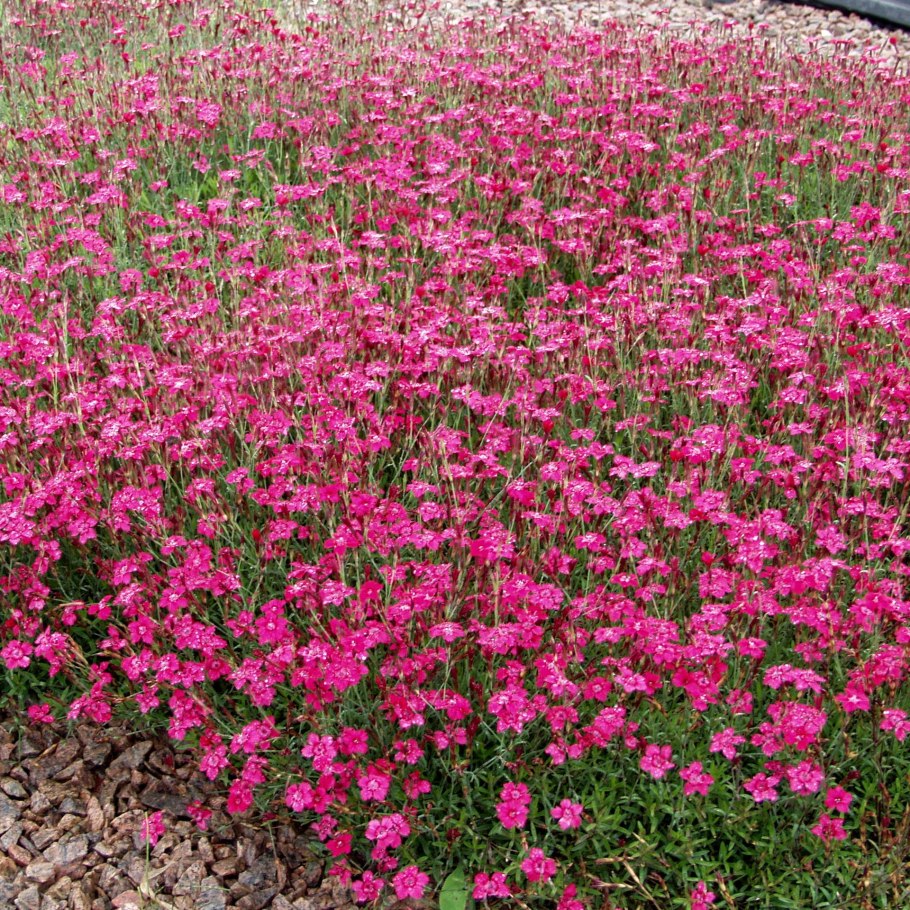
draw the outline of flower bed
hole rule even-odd
[[[0,75],[4,172],[0,267],[0,456],[4,696],[36,723],[62,717],[165,726],[228,795],[228,812],[281,815],[311,826],[335,872],[361,899],[437,897],[444,910],[502,898],[570,910],[585,907],[877,906],[906,898],[910,604],[907,599],[909,399],[906,214],[910,213],[908,81],[863,64],[777,56],[759,39],[733,44],[708,35],[695,44],[619,27],[565,34],[531,24],[406,31],[388,12],[369,22],[342,8],[289,34],[272,15],[225,3],[212,10],[79,0],[67,8],[25,4],[7,26]]]

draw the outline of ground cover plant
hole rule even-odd
[[[619,27],[563,34],[532,23],[463,23],[443,33],[340,8],[290,24],[243,4],[14,2],[0,52],[0,666],[4,703],[33,723],[128,718],[194,749],[202,772],[223,784],[227,811],[309,824],[333,869],[362,901],[433,898],[446,910],[477,904],[610,908],[902,907],[910,898],[904,865],[910,838],[910,598],[908,215],[910,211],[910,79],[865,60],[833,62],[778,53],[757,31],[747,41],[694,33],[686,40]],[[167,822],[158,812],[147,821],[151,841]],[[210,808],[192,806],[202,829]]]

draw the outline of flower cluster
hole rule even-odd
[[[512,898],[579,910],[596,901],[700,908],[752,898],[776,875],[794,905],[834,892],[859,906],[886,906],[892,871],[854,873],[897,854],[910,729],[910,417],[907,79],[864,60],[791,59],[772,50],[759,32],[735,45],[719,33],[688,41],[618,26],[560,32],[531,21],[405,28],[387,11],[373,20],[343,2],[290,26],[246,3],[22,0],[5,29],[0,72],[3,230],[0,235],[0,660],[9,692],[37,723],[110,720],[116,712],[162,728],[195,752],[200,771],[221,786],[229,815],[268,809],[307,826],[358,901],[423,899],[447,886],[480,902]],[[203,830],[219,807],[194,803],[188,810]],[[166,824],[156,812],[142,834],[152,846]]]

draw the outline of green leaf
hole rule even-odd
[[[465,910],[467,905],[469,892],[466,885],[464,869],[460,866],[448,876],[443,885],[439,895],[440,910]]]

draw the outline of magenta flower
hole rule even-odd
[[[859,711],[868,711],[870,708],[870,701],[867,694],[858,686],[854,684],[849,684],[843,692],[835,696],[835,699],[841,706],[846,713],[851,713]]]
[[[359,879],[355,879],[351,884],[351,888],[358,903],[369,903],[378,899],[385,885],[385,881],[369,871],[365,871]]]
[[[28,668],[31,662],[31,656],[34,650],[33,646],[30,643],[14,640],[7,643],[0,651],[0,659],[2,659],[8,670],[23,669]]]
[[[380,13],[353,36],[335,13],[309,12],[293,30],[254,5],[27,0],[4,25],[3,177],[0,181],[0,667],[14,692],[49,692],[25,717],[33,726],[62,718],[108,724],[119,709],[156,713],[235,814],[276,798],[324,844],[333,874],[361,900],[428,900],[435,856],[460,856],[473,830],[494,829],[471,876],[477,901],[534,898],[571,910],[603,900],[590,876],[564,882],[552,838],[569,848],[586,814],[564,783],[606,763],[629,764],[644,801],[677,773],[689,814],[715,810],[741,782],[744,813],[824,811],[812,830],[827,844],[845,837],[870,717],[892,746],[910,739],[907,485],[910,480],[910,399],[905,78],[865,48],[876,91],[857,92],[854,64],[801,56],[781,69],[760,40],[658,41],[632,30],[458,27],[440,44]],[[678,867],[666,870],[668,901],[702,910],[722,899]],[[900,761],[883,764],[881,786],[899,791]],[[163,825],[157,812],[136,835],[152,845]],[[188,813],[204,829],[212,811],[193,802]],[[597,850],[611,833],[586,825]],[[706,771],[725,758],[724,781]]]
[[[714,904],[716,897],[715,893],[708,890],[706,883],[701,880],[692,891],[689,896],[690,906],[690,910],[709,910],[710,906]]]
[[[430,880],[428,876],[420,871],[417,866],[412,865],[406,867],[396,874],[392,881],[396,896],[401,900],[408,898],[421,899]]]
[[[372,801],[381,802],[387,797],[392,778],[372,766],[366,772],[357,778],[361,799],[365,801]]]
[[[585,910],[585,904],[576,898],[578,891],[577,886],[569,883],[563,891],[557,904],[556,910]]]
[[[764,773],[758,773],[748,780],[743,785],[744,789],[749,792],[753,799],[757,803],[766,802],[773,802],[777,800],[779,795],[776,788],[779,781],[778,777],[774,775],[768,775]]]
[[[477,873],[474,878],[472,896],[474,900],[486,900],[490,898],[509,898],[512,892],[506,880],[505,874],[500,872],[494,872],[490,874],[484,873]]]
[[[703,771],[703,766],[701,762],[695,761],[685,768],[680,770],[679,775],[685,781],[683,791],[686,796],[690,796],[696,794],[707,795],[714,781],[713,775]]]
[[[820,766],[810,761],[802,761],[798,765],[786,768],[785,773],[789,784],[794,793],[802,795],[809,795],[819,791],[824,781],[824,771]]]
[[[518,829],[523,828],[527,821],[529,808],[531,800],[529,788],[524,783],[517,783],[507,782],[502,788],[500,794],[500,800],[497,804],[496,809],[497,815],[502,825],[508,829]]]
[[[558,864],[551,858],[547,857],[540,848],[531,848],[521,864],[521,868],[531,883],[548,882],[556,873]]]
[[[55,719],[50,706],[47,702],[42,704],[30,705],[27,710],[28,716],[31,721],[35,723],[42,723],[49,724],[53,723]]]
[[[671,746],[659,746],[654,743],[646,747],[645,752],[640,761],[640,767],[655,779],[662,779],[676,765],[671,761],[672,751]]]
[[[580,827],[584,809],[583,805],[579,803],[575,803],[568,799],[563,799],[560,803],[551,810],[551,816],[558,821],[559,827],[564,831]]]
[[[843,813],[848,813],[854,796],[840,786],[835,786],[828,789],[825,796],[825,807],[830,810],[834,810]]]
[[[207,831],[208,823],[212,815],[212,811],[204,806],[200,801],[196,800],[187,805],[186,810],[200,831]]]
[[[880,729],[892,732],[898,741],[903,742],[910,733],[910,720],[902,709],[891,708],[883,711]]]
[[[843,820],[839,818],[833,818],[826,814],[822,814],[819,819],[818,823],[811,829],[812,833],[818,837],[826,843],[832,840],[843,840],[847,838],[847,833],[843,826]]]
[[[528,815],[528,806],[523,803],[515,801],[502,801],[497,804],[496,809],[497,815],[504,828],[509,829],[520,829],[524,827],[527,821]]]
[[[158,811],[150,815],[147,815],[143,823],[140,835],[142,842],[154,847],[166,830],[162,812]]]
[[[196,110],[196,115],[199,121],[210,128],[214,128],[218,125],[222,111],[221,105],[210,101],[197,103]]]
[[[241,814],[247,811],[253,805],[253,788],[248,782],[242,779],[236,779],[230,785],[228,798],[226,806],[228,813],[233,814]]]

